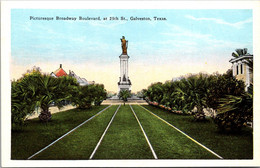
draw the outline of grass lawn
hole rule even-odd
[[[150,142],[154,149],[156,154],[157,154],[158,159],[218,159],[216,156],[210,153],[206,150],[189,139],[185,136],[180,133],[176,130],[164,123],[160,120],[155,117],[151,114],[147,112],[142,108],[139,106],[133,106],[133,108],[141,123],[150,141]]]
[[[117,108],[117,106],[112,106],[98,116],[94,118],[76,130],[59,141],[55,144],[34,157],[34,158],[31,159],[45,159],[43,160],[64,159],[75,160],[82,159],[87,160],[90,156],[108,124],[113,115]]]
[[[131,110],[129,105],[121,106],[119,110],[105,136],[102,142],[93,158],[94,159],[153,159],[152,153],[147,143],[140,127]]]
[[[108,106],[98,106],[88,110],[84,110],[74,109],[58,113],[53,114],[51,121],[45,124],[40,122],[38,118],[27,121],[26,125],[23,131],[17,132],[12,131],[11,136],[11,159],[26,159],[35,153],[55,140],[61,136],[75,127],[106,107]]]
[[[225,159],[253,159],[253,138],[252,129],[245,129],[239,134],[223,134],[218,132],[216,126],[212,120],[210,120],[207,122],[195,122],[192,116],[189,116],[174,114],[167,111],[163,110],[147,105],[148,106],[142,106],[150,110],[157,115],[170,123],[183,131],[195,139],[215,152],[221,156]],[[148,113],[150,112],[145,111]]]
[[[218,133],[215,125],[212,120],[205,122],[195,122],[192,116],[178,115],[150,106],[143,106],[170,123],[180,129],[193,138],[226,159],[252,159],[253,155],[253,139],[252,130],[246,129],[240,134],[227,135]],[[22,132],[12,132],[11,153],[11,159],[26,159],[51,143],[61,136],[91,117],[103,109],[108,106],[98,106],[88,110],[83,110],[75,109],[53,114],[52,121],[46,124],[41,122],[37,119],[27,121],[27,125]],[[121,106],[95,154],[93,159],[154,159],[153,155],[139,125],[132,112],[129,105]],[[217,157],[192,141],[151,114],[140,106],[133,105],[136,114],[139,119],[156,154],[159,159],[217,159]],[[118,106],[113,105],[99,115],[83,125],[79,128],[48,148],[32,158],[38,160],[51,160],[55,159],[70,160],[88,160],[115,112]]]

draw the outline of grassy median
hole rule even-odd
[[[23,131],[15,132],[13,131],[11,134],[11,159],[18,160],[22,159],[26,159],[35,153],[55,140],[81,123],[83,122],[107,106],[96,106],[88,110],[74,109],[58,113],[53,114],[51,122],[45,123],[40,122],[38,118],[27,121]]]
[[[225,159],[253,159],[253,134],[251,128],[246,128],[239,134],[227,134],[219,133],[214,122],[210,119],[206,122],[196,122],[192,116],[173,114],[173,113],[147,105],[148,106],[143,106],[162,118],[180,129],[195,139],[215,152],[221,156]]]
[[[112,106],[98,116],[94,118],[76,130],[59,141],[55,144],[39,154],[32,159],[56,160],[85,160],[89,159],[90,156],[103,133],[109,122],[116,110],[118,106]]]
[[[93,159],[153,159],[153,155],[138,124],[128,104],[127,106],[122,106],[119,110],[105,136]]]
[[[189,139],[171,127],[159,120],[139,106],[133,106],[133,108],[141,123],[158,157],[158,159],[217,159],[217,157],[210,153],[206,150]]]
[[[248,129],[243,130],[241,134],[222,134],[218,132],[215,125],[212,120],[205,122],[195,122],[192,116],[174,114],[151,106],[142,106],[149,110],[180,129],[193,138],[226,159],[252,159],[253,155],[253,139],[252,130]],[[75,109],[53,114],[52,122],[42,123],[37,119],[29,120],[23,131],[19,132],[12,132],[11,153],[11,159],[26,159],[78,125],[108,106],[101,106],[86,110]],[[95,154],[93,159],[154,159],[150,148],[147,143],[139,125],[132,112],[129,105],[121,106]],[[160,159],[217,159],[217,157],[192,141],[148,112],[138,105],[132,106],[144,129],[159,160]],[[59,141],[31,159],[50,160],[56,159],[69,160],[88,159],[96,146],[117,108],[117,105],[113,105],[105,111]]]

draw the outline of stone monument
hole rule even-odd
[[[121,39],[122,54],[119,56],[120,60],[120,75],[118,85],[118,89],[119,89],[118,93],[122,90],[129,90],[130,92],[131,82],[128,75],[128,61],[129,57],[127,53],[128,43],[128,42],[123,35]]]

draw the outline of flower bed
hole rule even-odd
[[[173,113],[178,114],[183,114],[183,112],[179,110],[172,110]]]
[[[164,109],[176,114],[184,114],[182,111],[178,110],[174,110],[171,108],[161,104],[157,103],[159,102],[152,101],[154,102],[147,100],[146,100],[148,104],[154,106],[158,108]]]

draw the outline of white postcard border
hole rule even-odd
[[[259,49],[260,29],[260,1],[159,1],[89,1],[2,1],[1,6],[1,86],[1,154],[2,166],[5,167],[9,166],[14,167],[56,167],[60,166],[65,167],[102,167],[112,166],[115,167],[138,167],[143,166],[158,167],[193,166],[191,167],[210,166],[260,166],[260,131],[259,133],[260,125],[260,107],[256,99],[260,96],[259,84],[259,69],[260,53]],[[97,160],[57,161],[37,161],[33,160],[27,161],[10,160],[11,152],[10,144],[11,140],[11,122],[10,89],[11,91],[10,82],[11,42],[11,20],[10,11],[15,8],[20,9],[253,9],[253,40],[254,70],[254,160]]]

